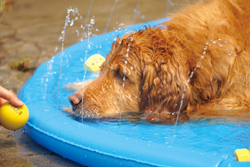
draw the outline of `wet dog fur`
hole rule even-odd
[[[249,48],[250,44],[250,0],[210,0],[191,5],[186,7],[179,12],[170,16],[171,20],[154,27],[147,27],[136,32],[132,32],[118,39],[112,44],[111,51],[107,54],[106,59],[101,68],[101,75],[92,82],[69,97],[72,106],[75,113],[88,117],[106,116],[128,111],[141,112],[146,120],[153,122],[172,122],[177,119],[178,111],[180,111],[179,119],[184,120],[201,115],[206,117],[231,116],[244,117],[249,110],[250,106],[250,52]]]

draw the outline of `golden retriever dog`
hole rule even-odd
[[[136,32],[132,32],[116,40],[112,45],[111,51],[107,54],[106,59],[101,68],[101,72],[98,78],[69,97],[73,109],[77,114],[89,117],[107,116],[118,113],[129,111],[141,112],[143,118],[149,121],[164,122],[172,122],[179,118],[179,120],[187,120],[195,115],[214,116],[244,116],[244,113],[250,113],[250,52],[249,48],[250,44],[250,0],[207,0],[186,7],[176,14],[171,15],[171,20],[154,27],[146,27]]]

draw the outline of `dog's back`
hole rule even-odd
[[[193,76],[190,80],[191,97],[190,104],[190,108],[199,106],[199,110],[204,111],[204,109],[216,109],[220,110],[229,109],[250,109],[250,80],[249,76],[250,72],[250,50],[250,0],[212,0],[210,1],[202,2],[187,7],[178,13],[171,16],[171,21],[165,22],[169,34],[169,32],[178,39],[179,45],[185,50],[186,56],[186,62],[189,67],[190,74],[199,63],[200,68],[196,70]],[[211,110],[210,113],[204,113],[211,116]]]

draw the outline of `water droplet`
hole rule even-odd
[[[184,93],[186,90],[186,85],[184,88]],[[176,103],[176,105],[177,105],[177,104]]]
[[[61,35],[58,40],[60,42],[62,39]]]
[[[78,17],[76,15],[75,20],[78,20]]]
[[[93,24],[91,25],[95,24],[95,20],[93,19],[91,19],[90,24]]]
[[[145,19],[145,16],[143,15],[140,16],[142,17],[140,18]]]
[[[201,56],[201,59],[205,58],[205,56]]]
[[[72,21],[71,19],[70,26],[73,26],[74,22],[74,18]]]
[[[79,32],[80,31],[76,30],[77,36],[79,36]]]
[[[99,32],[99,29],[96,28],[96,31]]]
[[[58,46],[56,46],[54,51],[55,53],[58,49]]]

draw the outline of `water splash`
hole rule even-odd
[[[89,6],[87,14],[85,20],[84,26],[81,25],[82,30],[83,28],[81,39],[83,39],[83,36],[85,31],[85,27],[87,24],[90,12],[93,4],[94,0],[91,0],[91,2]],[[82,19],[81,15],[80,18]]]
[[[166,14],[166,16],[169,12],[169,10],[170,6],[174,6],[174,4],[171,0],[167,0]]]
[[[189,77],[184,87],[184,91],[183,92],[180,106],[178,111],[176,120],[175,124],[174,133],[175,133],[176,128],[180,112],[181,108],[182,107],[185,94],[186,89],[197,68],[200,68],[200,64],[197,64],[193,71],[191,72]],[[208,47],[212,44],[216,44],[220,47],[223,47],[223,44],[221,43],[224,43],[224,45],[228,45],[231,46],[232,49],[234,49],[234,46],[226,41],[224,42],[221,42],[221,39],[215,40],[211,39],[211,40],[206,42],[206,47],[205,45],[203,53],[200,58],[202,59],[200,60],[205,59],[205,54],[207,53]],[[232,54],[229,48],[227,48],[227,51],[230,57],[232,56]],[[245,50],[243,50],[243,53],[245,53]],[[237,54],[235,54],[235,57],[237,57]]]
[[[136,20],[137,15],[141,14],[140,13],[140,11],[138,11],[140,3],[140,0],[137,0],[137,4],[135,9],[134,10],[134,15],[132,23],[132,25],[134,25]]]
[[[57,40],[62,42],[61,47],[61,51],[60,68],[58,83],[57,98],[57,109],[58,111],[58,106],[59,96],[60,98],[59,93],[59,92],[61,76],[62,66],[63,56],[65,56],[64,49],[64,44],[66,29],[69,25],[72,26],[73,26],[76,20],[78,20],[78,17],[75,17],[75,15],[80,13],[78,13],[78,9],[77,7],[74,9],[70,7],[70,8],[67,9],[67,13],[64,26],[62,32],[61,31],[62,35],[62,36],[58,37],[60,38]],[[73,19],[70,19],[71,13],[74,17]]]
[[[56,46],[54,50],[55,53],[58,49],[58,46]]]
[[[120,100],[120,110],[119,123],[119,127],[121,123],[121,115],[122,111],[121,113],[122,103],[122,98],[124,93],[125,85],[125,80],[126,78],[124,74],[123,79],[123,86],[121,95]],[[130,41],[128,44],[128,48],[127,46],[126,51],[127,51],[125,55],[126,55],[127,58],[129,55],[130,46],[133,41],[135,32],[134,30],[132,37],[129,37]],[[128,62],[129,61],[125,60],[124,71],[123,71],[125,75],[126,71],[126,66]],[[129,31],[129,30],[125,28],[124,28],[127,34]]]
[[[41,84],[45,83],[44,84],[45,88],[44,89],[44,98],[43,96],[44,100],[46,97],[46,93],[49,80],[50,75],[56,74],[56,72],[52,72],[53,65],[54,61],[54,56],[49,62],[48,60],[47,67],[47,71],[45,75],[44,75],[42,79],[41,77]]]
[[[14,135],[16,146],[17,148],[18,146],[18,142],[16,134],[16,130],[14,130]]]
[[[87,59],[88,51],[89,50],[91,49],[90,38],[90,37],[94,37],[96,35],[92,33],[92,31],[94,28],[95,21],[94,17],[96,16],[94,16],[90,19],[90,23],[88,24],[87,25],[87,34],[84,35],[87,37],[87,50],[85,52],[84,63],[85,63]],[[81,113],[82,121],[83,123],[83,119],[84,113],[83,111],[84,109],[83,105],[84,91],[82,91],[82,109]],[[86,68],[84,68],[83,82],[85,81],[86,73]],[[83,90],[84,88],[84,84],[82,88]]]
[[[110,21],[113,14],[115,8],[118,1],[119,0],[115,0],[115,1],[111,9],[108,20],[107,21],[104,32],[105,34],[107,32]]]

